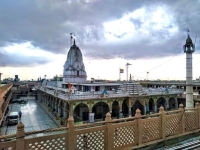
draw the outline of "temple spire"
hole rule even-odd
[[[76,45],[76,42],[74,37],[74,45]]]

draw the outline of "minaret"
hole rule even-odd
[[[186,44],[183,46],[184,52],[185,54],[186,52],[186,108],[194,108],[193,93],[193,77],[192,60],[192,54],[195,50],[195,46],[192,42],[192,39],[190,38],[189,31],[188,32],[188,36],[186,40]]]

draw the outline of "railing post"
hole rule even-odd
[[[159,110],[161,125],[160,129],[161,133],[161,138],[164,139],[165,139],[166,135],[166,124],[165,113],[164,108],[162,105]]]
[[[180,129],[181,133],[185,133],[185,117],[184,112],[185,114],[184,110],[183,106],[184,108],[183,104],[180,104],[179,106],[179,110],[180,124]]]
[[[197,108],[197,120],[196,120],[198,124],[198,128],[200,128],[200,120],[199,122],[200,116],[200,105],[197,101],[195,104],[195,108]]]
[[[25,142],[24,138],[25,136],[24,125],[21,121],[17,126],[17,130],[16,139],[17,137],[16,142],[16,150],[25,150]]]
[[[76,148],[76,136],[74,130],[74,120],[72,116],[71,115],[68,119],[67,128],[68,126],[67,139],[67,145],[68,145],[67,149],[71,150],[75,150]]]
[[[136,111],[135,117],[136,117],[137,127],[138,131],[137,129],[136,134],[137,132],[136,136],[138,145],[142,144],[142,130],[141,117],[141,112],[138,108]]]
[[[106,114],[105,123],[106,121],[106,130],[105,135],[106,133],[105,138],[105,150],[112,150],[113,148],[113,144],[114,140],[113,135],[114,133],[111,122],[112,122],[111,115],[109,112]]]

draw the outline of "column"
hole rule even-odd
[[[73,118],[74,114],[73,109],[73,105],[71,103],[69,106],[69,116],[72,116]]]
[[[149,104],[146,104],[146,112],[149,112]]]
[[[178,107],[178,103],[175,103],[175,107],[177,110]]]
[[[146,105],[143,106],[144,114],[145,116],[146,114]]]
[[[58,117],[62,116],[61,115],[61,106],[58,106]]]
[[[165,107],[164,107],[167,111],[169,108],[169,102],[167,100],[165,103]]]
[[[16,141],[16,150],[25,150],[25,138],[24,140],[25,136],[24,125],[21,121],[17,126]]]
[[[129,108],[129,117],[133,116],[132,115],[131,110],[131,106],[127,107]]]
[[[154,105],[154,112],[157,113],[157,105]]]

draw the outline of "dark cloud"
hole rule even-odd
[[[33,1],[27,0],[23,0],[12,2],[4,0],[0,2],[0,29],[1,33],[0,38],[0,48],[15,43],[21,44],[19,43],[31,42],[32,45],[41,49],[57,54],[66,54],[66,52],[69,48],[69,33],[73,32],[76,36],[78,46],[86,52],[87,50],[87,57],[109,59],[115,57],[120,57],[126,59],[133,59],[159,57],[163,57],[176,54],[180,50],[181,50],[187,36],[186,31],[188,27],[191,32],[191,36],[194,42],[194,37],[199,35],[200,31],[199,25],[200,23],[200,2],[196,0],[191,1],[185,0],[169,0],[165,1],[155,0],[150,1],[146,0],[135,2],[131,0],[88,0],[61,0],[53,1],[37,0]],[[119,19],[138,9],[145,7],[147,10],[147,16],[158,6],[166,8],[166,14],[169,14],[173,18],[173,22],[162,25],[162,29],[154,29],[157,24],[156,22],[150,21],[151,26],[147,28],[144,26],[147,21],[141,18],[130,18],[130,20],[134,26],[137,34],[131,33],[124,33],[118,34],[107,32],[115,37],[120,41],[108,42],[104,34],[104,28],[103,23],[109,21]],[[22,55],[16,56],[14,61],[10,56],[3,56],[8,59],[12,60],[13,64],[26,65],[21,60],[25,59],[29,62],[27,57]],[[33,57],[34,61],[31,62],[43,63],[49,62],[46,60],[41,58]],[[172,35],[169,31],[176,27],[177,27],[178,32]],[[197,51],[199,50],[200,40],[196,39]],[[143,31],[144,27],[149,32],[148,34]],[[131,35],[128,41],[125,37]]]
[[[43,57],[29,56],[24,55],[15,53],[15,54],[8,53],[2,50],[1,52],[0,50],[0,67],[4,67],[8,66],[13,67],[25,67],[30,66],[30,67],[39,65],[48,63],[49,61],[50,63],[50,60],[46,58]]]

